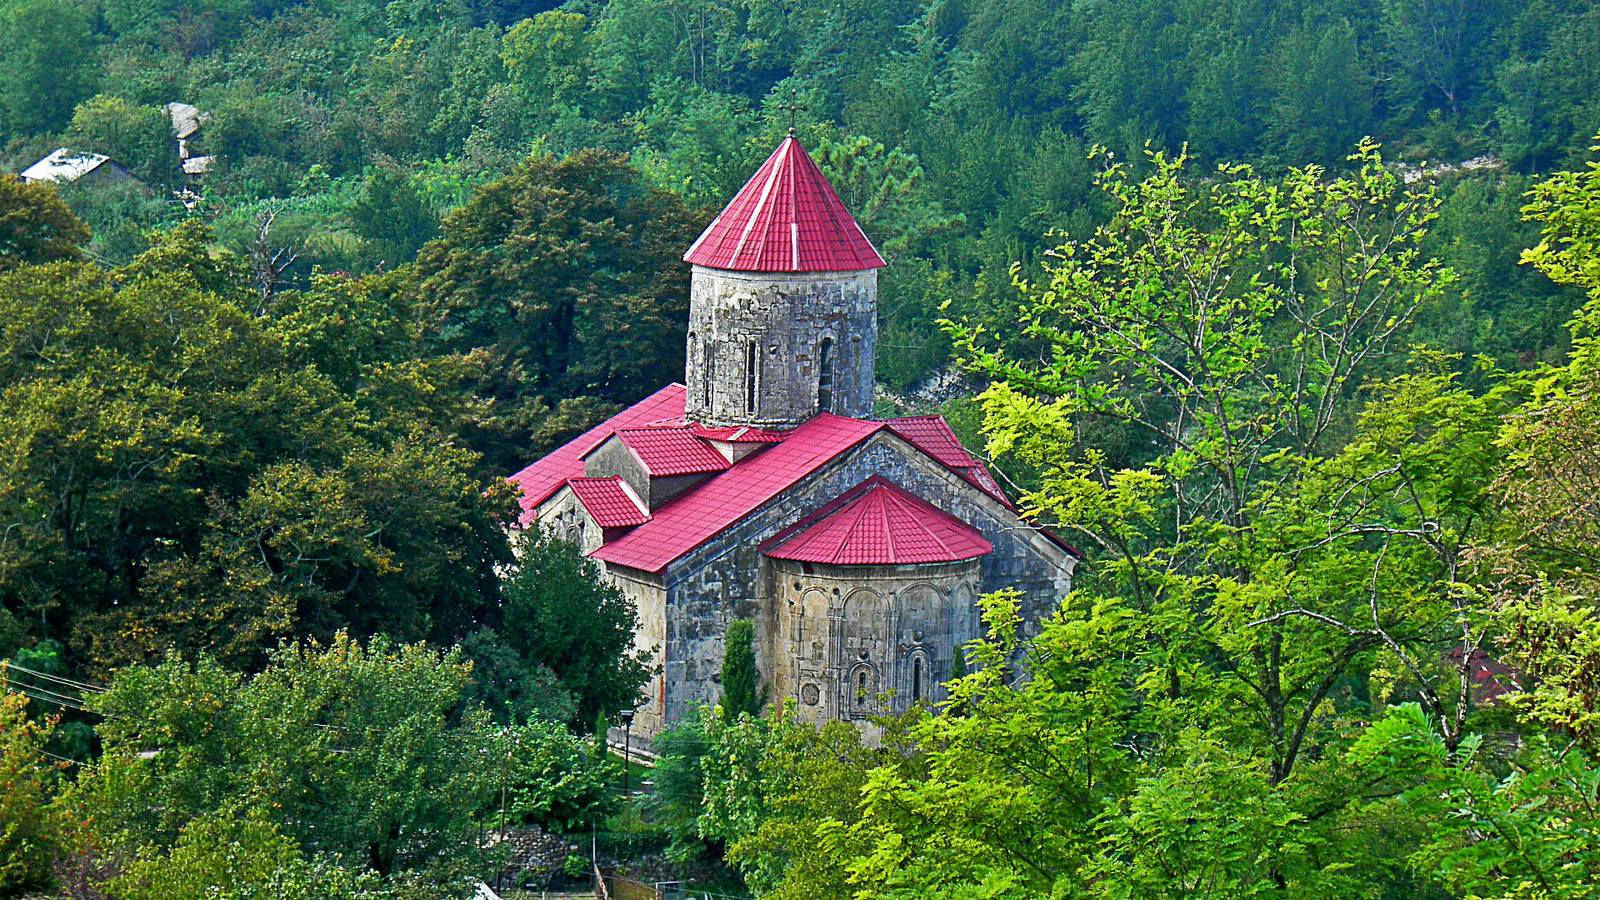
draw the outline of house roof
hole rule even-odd
[[[992,551],[992,544],[975,529],[881,476],[873,476],[763,544],[761,552],[772,558],[833,565],[899,565],[973,560]]]
[[[736,444],[747,443],[773,443],[782,442],[787,432],[783,430],[767,429],[745,426],[707,426],[692,422],[689,427],[696,436],[710,440]]]
[[[568,483],[584,476],[584,458],[612,436],[655,454],[662,440],[695,442],[718,459],[708,477],[649,513],[649,518],[592,552],[595,559],[656,573],[767,503],[832,460],[877,434],[888,432],[903,440],[1000,502],[1011,505],[982,462],[964,451],[947,424],[937,417],[875,421],[823,413],[786,432],[766,432],[761,435],[767,446],[733,464],[707,444],[720,431],[684,424],[685,388],[676,384],[660,390],[513,475],[509,480],[521,490],[522,524],[532,523],[537,508]],[[680,456],[670,452],[655,463],[662,472],[672,471]]]
[[[180,140],[185,140],[196,133],[209,116],[203,113],[195,106],[180,102],[169,102],[165,106],[175,137]]]
[[[822,413],[792,430],[782,442],[772,445],[688,490],[652,513],[652,520],[594,550],[594,558],[644,571],[657,572],[782,493],[819,468],[882,429],[882,423]]]
[[[20,177],[25,181],[76,181],[108,162],[110,158],[104,155],[72,150],[63,147],[55,150],[20,173]]]
[[[886,264],[801,144],[792,135],[786,138],[687,251],[683,260],[696,265],[740,271],[785,272],[853,271],[880,268]]]
[[[567,485],[597,524],[603,528],[630,527],[649,521],[650,515],[618,475],[600,478],[576,477],[568,480]]]
[[[534,510],[552,496],[570,479],[584,475],[583,457],[619,430],[674,418],[681,419],[684,411],[685,387],[680,384],[672,384],[661,389],[565,444],[514,474],[508,480],[521,491],[522,525],[532,521]]]
[[[960,474],[968,481],[1013,509],[1013,504],[984,463],[966,450],[950,425],[942,416],[930,415],[888,420],[887,425],[898,434]]]
[[[681,426],[618,429],[616,436],[640,461],[650,476],[660,477],[717,472],[727,469],[731,464],[729,460],[695,435],[690,428]]]

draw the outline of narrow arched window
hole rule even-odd
[[[833,340],[829,338],[823,338],[820,344],[818,354],[818,411],[830,412],[833,404]]]
[[[923,697],[923,659],[919,656],[913,659],[912,666],[911,700],[913,704],[921,701]]]
[[[703,405],[707,412],[711,410],[713,399],[713,389],[715,373],[715,355],[712,341],[708,338],[704,343],[702,352],[703,370]]]
[[[749,341],[746,347],[745,391],[746,411],[753,414],[757,411],[757,378],[759,358],[757,341]]]
[[[865,705],[867,696],[868,680],[868,673],[863,669],[857,673],[856,698],[856,702],[858,706]]]

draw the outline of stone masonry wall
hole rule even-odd
[[[796,713],[802,719],[819,723],[836,719],[853,721],[870,732],[872,717],[889,712],[904,712],[914,703],[935,704],[945,699],[942,682],[950,677],[954,658],[965,644],[978,635],[979,619],[974,601],[980,585],[980,561],[898,566],[834,566],[769,559],[774,602],[768,603],[772,672],[770,688],[774,698],[796,698]]]
[[[1033,634],[1038,623],[1070,589],[1074,558],[1002,504],[893,435],[881,432],[673,565],[666,571],[663,639],[666,671],[665,721],[669,723],[720,696],[720,670],[726,624],[735,616],[755,619],[763,678],[770,684],[775,671],[773,659],[782,637],[774,634],[773,602],[776,597],[770,565],[757,550],[763,540],[874,474],[881,474],[976,528],[995,545],[992,552],[980,560],[978,593],[1013,587],[1022,591],[1025,633]]]
[[[876,271],[809,273],[756,273],[731,271],[694,266],[691,281],[691,314],[687,347],[686,418],[709,425],[746,425],[781,427],[797,425],[818,412],[819,355],[824,339],[831,340],[832,412],[852,416],[870,416],[876,339]],[[749,344],[754,341],[756,352],[756,410],[749,410],[746,379]]]

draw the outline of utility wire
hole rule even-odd
[[[34,685],[8,680],[6,686],[8,690],[14,690],[33,699],[86,712],[95,713],[96,711],[89,709],[81,704],[81,698],[76,698],[60,694]],[[38,696],[40,694],[49,696]]]
[[[20,665],[12,661],[0,661],[0,669],[10,668],[34,677],[44,679],[83,690],[87,690],[98,693],[105,692],[107,687],[96,685],[38,671]]]

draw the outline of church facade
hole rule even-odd
[[[976,597],[1006,587],[1022,591],[1024,623],[1037,623],[1069,589],[1077,555],[1054,535],[1024,520],[985,465],[962,446],[947,422],[937,416],[871,419],[877,327],[877,272],[885,263],[797,140],[787,138],[686,253],[692,290],[685,382],[665,387],[510,477],[522,492],[523,524],[546,528],[577,543],[638,606],[641,625],[636,644],[653,654],[659,674],[635,712],[633,733],[646,739],[701,705],[718,701],[725,629],[735,617],[755,620],[758,665],[772,703],[793,698],[801,717],[867,723],[876,715],[939,700],[961,647],[980,633]]]

